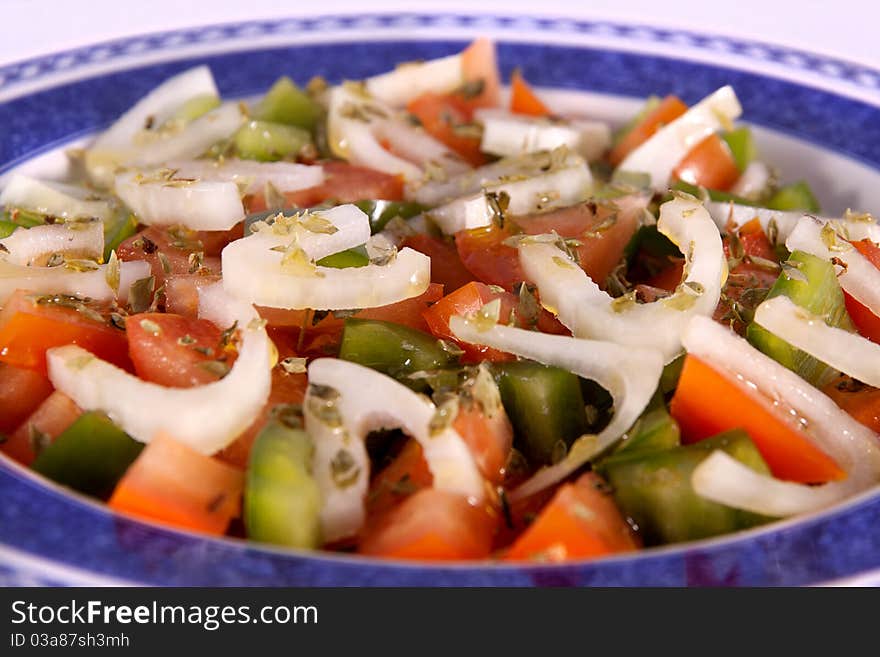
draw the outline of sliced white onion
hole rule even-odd
[[[717,305],[727,270],[719,231],[706,211],[696,199],[679,196],[661,206],[658,230],[679,247],[686,258],[684,279],[672,296],[651,303],[641,304],[614,299],[593,281],[554,244],[526,239],[519,246],[520,261],[527,277],[537,285],[542,303],[555,311],[559,319],[576,337],[606,340],[633,347],[649,346],[662,352],[667,363],[681,351],[681,333],[693,315],[711,315]]]
[[[717,131],[730,125],[743,111],[732,87],[728,85],[717,90],[689,109],[682,115],[660,129],[650,138],[629,154],[619,166],[618,171],[649,174],[653,190],[664,191],[668,186],[673,170],[697,144]]]
[[[97,144],[86,152],[85,162],[90,178],[98,185],[109,186],[120,167],[148,168],[161,166],[170,161],[192,159],[204,154],[211,146],[233,135],[245,120],[238,103],[224,103],[219,107],[181,126],[175,126],[167,130],[143,131],[133,136],[129,142],[112,148]]]
[[[315,443],[313,470],[322,498],[321,520],[324,540],[331,541],[350,536],[359,530],[365,519],[364,501],[369,479],[369,460],[364,443],[367,433],[378,429],[401,428],[421,445],[435,488],[467,496],[475,504],[484,498],[484,483],[473,457],[461,436],[450,426],[432,431],[431,427],[437,408],[429,399],[412,391],[388,376],[357,364],[337,359],[323,358],[312,362],[308,369],[310,387],[304,403],[305,427]],[[315,385],[333,389],[329,394],[316,394]]]
[[[234,182],[211,181],[207,180],[186,181],[176,178],[169,179],[160,172],[147,172],[129,171],[117,175],[115,179],[115,192],[137,216],[140,223],[151,225],[183,225],[194,230],[228,230],[245,219],[245,213],[238,187]]]
[[[94,197],[94,193],[86,189],[58,182],[41,181],[21,174],[15,174],[0,194],[0,204],[10,208],[20,208],[37,212],[37,213],[66,219],[89,218],[109,219],[114,212],[110,202]]]
[[[374,135],[379,139],[387,143],[390,149],[394,153],[423,168],[430,167],[441,170],[447,175],[454,175],[473,169],[458,154],[447,147],[441,142],[429,135],[423,128],[414,126],[402,120],[378,120],[373,123]]]
[[[394,154],[384,148],[376,135],[377,127],[382,124],[384,132],[388,130],[386,122],[392,119],[394,110],[350,85],[343,85],[332,88],[328,95],[328,117],[327,122],[328,142],[334,154],[355,164],[368,167],[394,175],[400,175],[407,180],[420,180],[423,175],[422,169],[412,162]]]
[[[203,181],[233,182],[240,186],[245,193],[263,193],[267,184],[271,184],[279,192],[291,192],[319,185],[325,180],[324,169],[319,165],[308,165],[286,162],[261,162],[229,158],[222,161],[202,160],[191,160],[173,161],[166,163],[168,168],[176,171],[175,178],[185,178]]]
[[[714,202],[710,201],[704,204],[721,232],[727,231],[730,224],[735,230],[757,218],[766,235],[775,234],[777,244],[784,243],[797,224],[804,215],[802,211],[793,212],[787,211],[779,211],[763,208],[737,204],[730,202]],[[774,226],[774,231],[769,230],[771,222]]]
[[[754,321],[790,344],[838,370],[874,387],[880,387],[880,346],[861,336],[835,327],[828,326],[822,318],[811,314],[784,295],[764,300],[756,309]]]
[[[80,347],[72,345],[50,349],[47,353],[49,376],[55,388],[70,396],[82,410],[102,410],[128,434],[140,442],[149,443],[159,432],[164,432],[204,454],[213,454],[229,444],[252,424],[267,400],[271,383],[271,364],[270,342],[255,309],[229,297],[218,284],[200,288],[200,316],[225,329],[237,322],[241,335],[238,357],[227,375],[219,381],[190,388],[171,388],[144,381],[98,358]]]
[[[804,435],[838,463],[847,473],[847,479],[817,487],[804,487],[803,495],[808,497],[813,490],[818,499],[817,504],[826,502],[826,496],[846,496],[865,489],[880,481],[880,452],[877,435],[838,407],[831,399],[794,373],[753,347],[745,340],[707,317],[694,317],[685,329],[683,343],[687,351],[735,379],[740,378],[744,383],[769,399],[793,410],[808,423]],[[721,492],[710,493],[704,484],[701,494],[713,495],[712,499],[734,506],[738,503],[735,498],[720,500]]]
[[[405,190],[408,198],[428,206],[436,206],[481,191],[485,186],[500,182],[504,179],[512,180],[533,177],[553,168],[582,165],[583,159],[578,155],[566,149],[537,153],[503,159],[465,172],[437,179],[416,181],[408,183]]]
[[[118,291],[111,288],[107,280],[107,265],[101,265],[90,271],[75,271],[64,266],[46,267],[35,267],[16,265],[0,260],[0,305],[4,304],[15,291],[20,289],[27,290],[35,294],[64,294],[104,301],[115,299],[122,301],[127,299],[130,286],[136,281],[151,276],[149,263],[142,261],[119,262],[120,282]]]
[[[754,161],[748,164],[748,165],[730,191],[734,195],[751,200],[759,199],[766,189],[771,176],[769,167],[761,161]]]
[[[660,352],[650,348],[625,346],[614,343],[551,335],[497,324],[487,328],[478,325],[475,321],[455,316],[450,319],[450,328],[459,339],[469,343],[487,346],[570,371],[582,377],[596,381],[611,394],[614,405],[614,415],[609,425],[597,435],[582,436],[572,444],[565,459],[556,464],[542,469],[513,492],[511,500],[526,497],[556,483],[605,450],[628,430],[646,407],[656,389],[663,367],[663,358]]]
[[[259,248],[259,243],[252,242],[246,247],[238,247],[239,243],[250,239],[232,242],[222,253],[223,285],[230,294],[258,305],[276,308],[334,310],[377,307],[387,305],[423,294],[430,282],[430,258],[410,248],[403,248],[390,263],[382,265],[370,264],[362,267],[336,268],[317,266],[310,274],[287,273],[282,267],[282,253]]]
[[[165,81],[140,100],[120,117],[113,125],[99,136],[92,145],[92,149],[99,151],[106,150],[115,151],[129,148],[134,138],[144,129],[149,121],[154,125],[160,125],[173,115],[185,102],[195,97],[204,95],[220,97],[209,67],[203,65],[185,71]]]
[[[9,236],[0,240],[0,244],[5,248],[5,261],[11,264],[27,266],[33,264],[42,257],[51,254],[73,254],[80,258],[99,260],[103,257],[104,243],[103,223],[99,221],[89,221],[35,226],[29,229],[21,228],[17,229]]]
[[[488,195],[506,194],[509,200],[505,213],[513,216],[529,214],[540,211],[569,206],[588,199],[591,193],[593,181],[589,168],[584,163],[549,171],[529,178],[486,184],[483,191],[453,201],[428,211],[429,218],[446,234],[453,234],[461,230],[491,225],[496,213]]]
[[[464,83],[462,55],[458,54],[422,62],[408,62],[400,65],[390,72],[370,77],[365,80],[366,90],[377,99],[393,107],[403,107],[411,100],[427,92],[443,94],[454,91]]]
[[[838,281],[844,290],[876,315],[880,316],[880,271],[864,256],[845,240],[836,236],[836,232],[829,235],[827,225],[849,234],[852,239],[864,238],[854,233],[870,234],[877,225],[864,222],[848,222],[844,225],[834,221],[830,222],[814,217],[804,216],[786,240],[786,247],[792,251],[799,250],[829,261],[834,258],[843,263],[846,267],[838,277]],[[822,238],[823,228],[830,239],[829,244]]]
[[[502,157],[515,156],[564,146],[581,155],[588,161],[598,160],[611,144],[611,132],[608,124],[597,121],[549,119],[545,117],[534,117],[514,114],[507,111],[493,108],[476,110],[474,117],[484,126],[481,141],[481,151]]]
[[[691,484],[697,494],[705,498],[724,505],[772,517],[785,517],[817,511],[832,505],[851,495],[853,491],[845,484],[831,483],[816,487],[781,480],[756,472],[722,450],[716,450],[695,468],[691,477]]]

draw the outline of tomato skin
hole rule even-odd
[[[692,443],[731,429],[744,429],[752,439],[775,477],[801,483],[822,483],[843,478],[847,475],[834,460],[813,444],[800,427],[797,420],[776,409],[770,401],[748,387],[712,367],[693,355],[687,355],[670,408],[671,415],[679,423],[683,443]]]
[[[479,81],[483,84],[481,93],[466,99],[468,105],[472,110],[481,107],[495,107],[500,104],[501,90],[500,76],[497,64],[496,50],[494,42],[487,38],[483,37],[475,40],[462,53],[462,65],[464,78],[467,84]]]
[[[492,510],[483,506],[472,506],[464,496],[432,488],[425,488],[412,494],[398,505],[368,522],[358,546],[358,553],[381,558],[446,561],[450,560],[479,559],[488,557],[491,549],[492,536],[498,524],[498,515]]]
[[[0,312],[0,360],[16,367],[33,370],[43,375],[47,374],[46,351],[53,347],[75,344],[99,357],[127,370],[131,369],[125,333],[103,321],[99,322],[72,308],[54,304],[37,303],[28,291],[18,290],[9,299]]]
[[[513,440],[513,428],[503,407],[499,405],[491,417],[474,404],[468,408],[462,407],[452,425],[468,446],[482,474],[490,484],[497,485],[504,480],[504,469],[511,452]]]
[[[169,313],[143,313],[129,316],[126,320],[126,330],[129,340],[129,351],[137,375],[144,380],[170,387],[190,387],[220,380],[217,373],[203,367],[202,363],[222,359],[230,368],[235,356],[234,347],[220,345],[222,330],[207,320],[189,318]]]
[[[520,70],[516,68],[511,77],[511,91],[510,110],[514,113],[538,117],[551,115],[551,112],[535,93],[523,76]]]
[[[223,535],[232,519],[240,514],[244,475],[242,471],[196,451],[161,432],[144,449],[117,485],[108,503],[111,509],[145,519],[214,535]]]
[[[843,410],[859,422],[875,432],[880,432],[880,389],[875,388],[855,381],[849,377],[842,375],[824,387],[822,391],[827,395]]]
[[[5,443],[0,444],[0,449],[9,456],[25,466],[29,466],[36,457],[31,441],[31,437],[35,429],[53,441],[71,425],[80,416],[82,412],[71,399],[61,392],[56,390],[49,395],[18,427]]]
[[[507,228],[500,228],[494,224],[484,227],[459,231],[454,236],[455,245],[462,263],[475,278],[484,283],[496,285],[509,290],[517,283],[525,279],[516,249],[502,242],[514,234]]]
[[[30,415],[35,411],[52,392],[52,385],[46,376],[33,370],[15,367],[6,363],[0,362],[0,432],[6,434],[14,430]],[[0,444],[0,449],[6,450],[6,444]]]
[[[373,517],[386,512],[398,505],[415,492],[433,486],[433,477],[424,458],[423,451],[418,441],[410,438],[404,444],[400,451],[391,462],[372,478],[366,504],[368,515]]]
[[[874,342],[880,344],[880,318],[867,307],[844,291],[845,304],[847,312],[861,335]],[[853,246],[877,268],[880,269],[880,247],[869,240],[853,241]]]
[[[220,275],[221,265],[219,255],[208,255],[203,237],[209,235],[208,245],[215,249],[219,248],[238,228],[234,228],[230,231],[223,231],[216,234],[192,231],[182,227],[167,227],[151,226],[120,243],[116,253],[121,261],[143,260],[150,264],[151,274],[155,279],[156,288],[160,287],[169,276],[196,273]],[[197,270],[198,264],[189,256],[202,253],[201,268]]]
[[[673,177],[688,183],[716,190],[727,190],[734,185],[740,176],[740,172],[728,146],[717,134],[712,134],[696,145],[676,167],[673,172]]]
[[[402,200],[404,186],[402,177],[339,161],[332,160],[319,163],[324,170],[325,180],[319,185],[294,192],[284,193],[286,207],[308,208],[330,200],[340,203],[349,203],[367,199]],[[244,201],[247,212],[254,213],[268,210],[262,194],[247,196]]]
[[[509,561],[534,560],[560,562],[576,559],[597,557],[620,552],[635,551],[639,546],[637,539],[615,504],[602,480],[594,473],[590,472],[581,476],[576,482],[563,484],[535,520],[511,546],[504,558]]]
[[[465,99],[458,93],[440,94],[428,92],[410,101],[407,106],[407,111],[416,117],[426,132],[458,154],[470,164],[476,167],[486,163],[486,159],[480,149],[481,138],[461,134],[459,128],[472,122],[472,110]]]
[[[636,148],[646,141],[664,125],[676,119],[687,111],[687,105],[676,97],[670,95],[663,99],[660,104],[643,119],[640,123],[633,127],[609,153],[609,159],[612,165],[617,166]]]
[[[405,238],[401,247],[408,247],[427,255],[431,258],[431,282],[442,284],[446,291],[455,290],[473,280],[473,276],[462,263],[454,244],[432,236],[420,233]]]

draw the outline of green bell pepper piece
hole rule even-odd
[[[239,156],[244,159],[263,161],[277,161],[289,156],[295,156],[305,147],[311,143],[311,134],[304,129],[279,123],[275,123],[263,121],[250,121],[239,129],[234,138],[234,144]]]
[[[756,159],[757,155],[757,148],[750,128],[745,126],[741,126],[732,130],[723,133],[722,137],[727,144],[735,161],[737,167],[741,172],[745,170],[750,163]]]
[[[670,415],[661,400],[658,405],[645,411],[627,433],[626,437],[613,452],[596,464],[596,469],[601,472],[605,471],[609,465],[632,458],[640,458],[643,454],[671,449],[680,446],[680,431],[677,423]]]
[[[0,218],[5,222],[9,222],[21,227],[28,228],[45,224],[46,220],[45,216],[37,212],[24,209],[7,207]]]
[[[768,293],[767,299],[782,295],[788,296],[794,303],[815,315],[822,316],[830,326],[851,330],[853,325],[846,311],[844,297],[836,276],[834,267],[831,263],[804,252],[794,251],[787,261],[796,267],[791,273],[783,271]],[[746,337],[758,349],[814,385],[820,386],[833,376],[834,372],[829,366],[795,347],[752,321],[748,327]]]
[[[755,202],[723,191],[707,189],[707,191],[710,201],[717,202],[727,203],[731,201],[738,205],[755,206]],[[683,191],[700,199],[701,192],[699,187],[683,181],[677,181],[671,188]]]
[[[819,203],[807,182],[800,181],[780,188],[776,191],[765,204],[767,208],[780,211],[792,211],[801,210],[812,213],[818,213],[821,211]]]
[[[138,222],[135,215],[130,213],[119,216],[115,220],[104,223],[104,234],[105,242],[103,258],[105,263],[108,261],[112,251],[116,250],[123,241],[134,235],[137,231]]]
[[[33,469],[56,482],[83,493],[106,500],[127,469],[140,453],[144,445],[134,440],[119,428],[104,414],[97,412],[89,412],[82,415],[53,442],[40,452],[32,465]]]
[[[769,474],[769,469],[749,436],[741,430],[733,430],[693,444],[660,451],[652,451],[609,462],[605,469],[605,474],[614,492],[615,499],[624,514],[638,526],[646,546],[692,540],[728,533],[767,522],[769,518],[722,505],[699,496],[692,488],[691,477],[695,468],[716,449],[720,449],[760,474]]]
[[[307,93],[302,90],[289,78],[285,76],[278,79],[263,98],[253,112],[254,118],[258,120],[289,125],[311,131],[322,114],[322,109]]]
[[[543,464],[550,464],[562,457],[573,442],[590,429],[585,409],[585,403],[579,379],[576,375],[566,370],[529,361],[514,361],[495,364],[493,367],[504,407],[513,426],[515,435],[514,446],[532,462]]]
[[[392,377],[416,391],[423,392],[429,388],[429,384],[425,379],[412,377],[417,373],[445,370],[457,365],[458,359],[457,354],[445,347],[443,343],[427,333],[391,322],[350,318],[345,320],[339,353],[339,358],[369,367]]]
[[[249,456],[244,494],[244,520],[248,538],[258,541],[297,548],[316,549],[322,544],[320,518],[321,501],[319,489],[310,471],[314,445],[290,407],[275,407],[273,419],[262,429],[254,443]]]
[[[395,217],[400,217],[405,220],[414,217],[428,208],[415,202],[380,200],[361,200],[353,203],[369,216],[372,235],[382,231],[391,219]]]
[[[13,222],[5,220],[0,220],[0,239],[10,236],[19,226],[19,225]]]
[[[366,266],[371,262],[364,246],[360,246],[326,256],[316,262],[317,265],[341,269],[346,268]]]

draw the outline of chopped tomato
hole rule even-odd
[[[401,246],[411,248],[429,256],[431,260],[431,282],[442,284],[447,291],[456,289],[473,280],[473,276],[462,263],[454,244],[425,234],[416,234],[406,238]]]
[[[172,275],[197,273],[219,275],[221,271],[220,258],[215,255],[207,255],[205,243],[202,238],[206,235],[211,236],[209,243],[214,249],[233,233],[227,230],[216,234],[193,231],[181,226],[169,227],[151,226],[122,242],[117,250],[118,258],[123,261],[145,260],[151,267],[151,274],[155,279],[157,289]]]
[[[416,117],[426,132],[460,155],[472,166],[481,166],[486,160],[480,149],[481,139],[479,135],[466,134],[465,130],[472,122],[472,111],[467,100],[460,93],[440,94],[428,92],[410,101],[407,106],[407,111]]]
[[[33,370],[42,374],[47,372],[46,351],[53,347],[75,344],[91,352],[96,356],[126,369],[131,369],[125,332],[101,318],[100,307],[83,303],[72,297],[45,295],[34,295],[19,289],[8,300],[0,312],[0,360],[13,366]]]
[[[335,201],[339,203],[348,203],[368,199],[403,200],[403,179],[397,175],[392,175],[368,168],[354,165],[339,161],[325,161],[320,163],[324,170],[325,180],[320,185],[284,194],[287,207],[306,208],[328,201]],[[245,197],[245,203],[248,213],[264,212],[267,208],[262,194]]]
[[[688,183],[716,190],[727,190],[740,178],[740,172],[729,148],[725,141],[716,134],[711,134],[694,147],[676,167],[673,172],[673,177]]]
[[[612,205],[598,205],[592,202],[585,202],[577,205],[548,212],[515,217],[503,229],[493,224],[487,227],[461,231],[455,235],[456,246],[463,263],[479,280],[508,289],[525,278],[516,248],[503,243],[515,231],[510,224],[514,223],[526,234],[537,235],[556,231],[561,237],[576,239],[580,244],[574,247],[581,267],[601,287],[621,258],[625,248],[638,226],[635,212],[625,207],[619,209]]]
[[[657,107],[646,115],[640,122],[631,129],[627,133],[609,153],[609,159],[612,165],[617,166],[625,159],[628,154],[637,148],[655,134],[660,128],[678,118],[688,110],[687,105],[678,98],[670,95],[663,99]]]
[[[674,291],[682,281],[684,273],[684,258],[678,258],[670,263],[670,265],[651,277],[646,282],[647,286],[670,292]]]
[[[838,406],[859,422],[875,432],[880,432],[880,389],[865,384],[845,375],[841,375],[822,389]]]
[[[114,510],[177,527],[217,535],[223,535],[232,519],[240,515],[244,476],[242,471],[196,451],[161,432],[147,445],[116,486],[107,506]]]
[[[138,376],[147,381],[170,387],[190,387],[216,381],[222,378],[223,370],[231,366],[236,352],[227,339],[224,345],[221,328],[206,320],[189,318],[169,313],[143,313],[129,316],[126,320],[126,329],[129,340],[129,352]]]
[[[513,440],[513,431],[512,426],[503,407],[499,405],[490,418],[476,403],[468,407],[461,407],[452,425],[467,445],[484,477],[493,485],[500,484],[504,477],[504,467],[509,458]]]
[[[82,412],[70,398],[61,392],[56,390],[45,399],[0,447],[6,454],[24,465],[30,465],[36,457],[35,444],[36,439],[53,441],[71,425],[79,416]]]
[[[466,91],[465,98],[471,108],[486,107],[497,107],[500,103],[501,90],[500,77],[497,64],[495,44],[486,37],[475,39],[462,53],[462,65]]]
[[[671,414],[680,426],[683,442],[692,443],[728,430],[741,428],[749,434],[774,475],[779,478],[802,483],[821,483],[844,478],[846,474],[835,461],[810,440],[795,417],[774,405],[770,400],[732,377],[724,374],[692,355],[687,355],[671,406]]]
[[[431,487],[433,483],[433,477],[424,458],[423,451],[418,441],[410,437],[391,462],[372,478],[367,499],[367,511],[370,516],[383,513],[398,505],[409,496],[420,490]]]
[[[523,76],[520,70],[516,68],[511,77],[511,91],[510,110],[515,113],[533,116],[547,116],[551,114],[550,110],[547,107],[538,97]]]
[[[471,505],[464,496],[432,488],[424,488],[406,498],[398,505],[368,522],[358,548],[361,554],[392,559],[442,560],[478,559],[487,557],[490,553],[492,537],[498,523],[498,515],[490,508]]]
[[[844,291],[846,310],[861,335],[876,343],[880,343],[880,318],[869,308]],[[880,248],[869,239],[853,242],[854,247],[877,268],[880,269]]]
[[[576,482],[565,484],[559,488],[553,498],[533,522],[514,543],[505,555],[506,560],[535,560],[545,562],[556,562],[595,557],[636,550],[639,546],[635,535],[615,504],[605,483],[594,473],[590,472],[581,476]]]
[[[5,433],[11,432],[35,410],[52,392],[52,386],[48,379],[42,374],[33,370],[16,367],[0,361],[0,432]]]
[[[165,298],[165,311],[191,318],[197,318],[199,306],[199,288],[217,282],[222,278],[218,275],[204,274],[175,274],[168,277],[165,282],[164,294]]]
[[[466,362],[495,361],[513,360],[512,355],[487,347],[459,341],[455,338],[449,325],[451,317],[455,315],[465,315],[476,312],[485,304],[496,299],[501,299],[500,317],[504,323],[518,307],[518,299],[514,294],[501,290],[494,290],[484,283],[471,282],[445,297],[423,312],[423,316],[431,333],[439,338],[455,341],[465,352],[462,359]],[[537,328],[545,333],[564,334],[568,331],[546,310],[540,308],[537,318]],[[527,319],[516,317],[519,326],[526,326]]]

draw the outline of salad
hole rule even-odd
[[[562,115],[516,71],[503,89],[492,42],[481,38],[456,55],[401,65],[379,76],[332,85],[317,77],[302,88],[284,76],[256,101],[222,100],[207,66],[184,71],[151,91],[85,148],[69,152],[71,176],[64,183],[13,173],[0,192],[0,448],[9,457],[63,486],[104,501],[117,512],[179,528],[301,549],[326,549],[394,559],[561,562],[716,536],[819,510],[876,486],[880,475],[880,227],[868,213],[824,216],[806,181],[791,181],[762,158],[733,87],[721,87],[690,107],[674,96],[648,98],[641,111],[613,126],[590,118],[588,101],[578,116]]]

